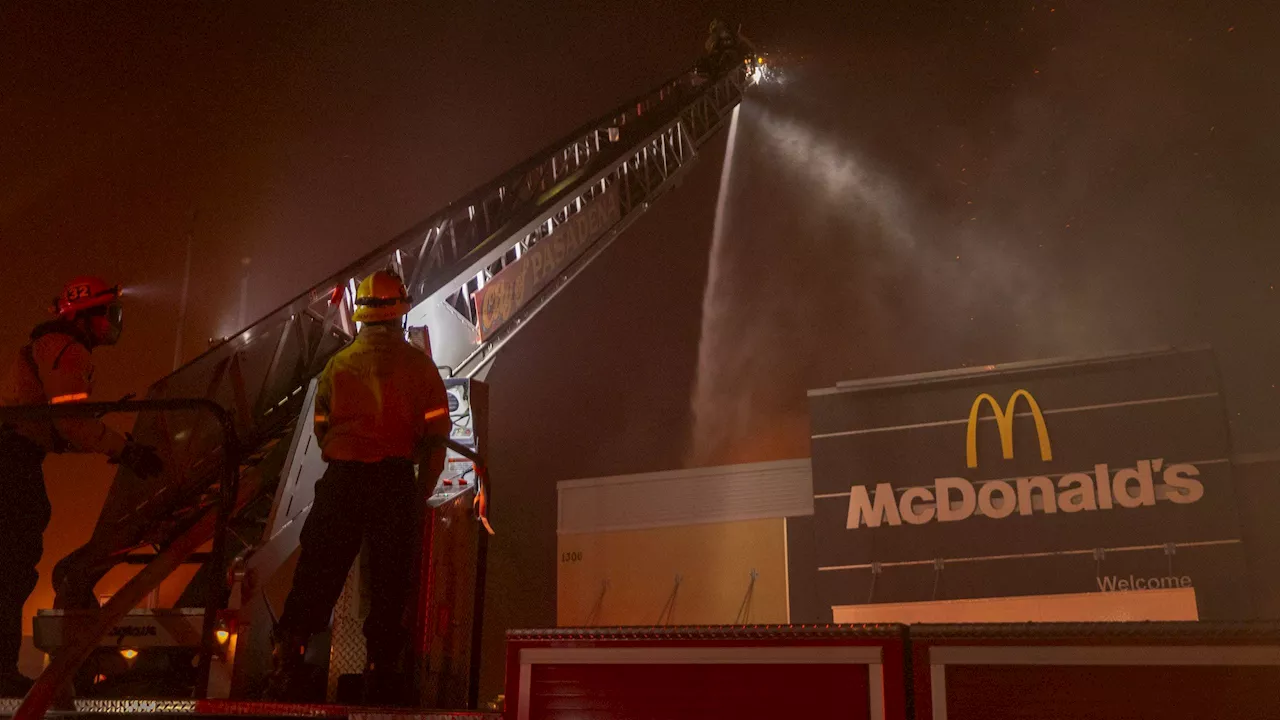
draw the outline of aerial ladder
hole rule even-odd
[[[353,300],[358,280],[375,270],[392,269],[404,279],[415,304],[408,318],[411,339],[431,352],[447,381],[455,430],[447,469],[428,502],[446,523],[475,522],[471,507],[482,472],[485,385],[479,380],[495,356],[530,319],[681,178],[733,112],[758,74],[755,57],[716,75],[694,68],[593,120],[405,231],[150,386],[147,401],[202,398],[222,408],[223,422],[207,413],[166,411],[140,413],[132,431],[137,440],[157,447],[167,461],[163,477],[146,481],[119,467],[89,543],[59,562],[54,573],[55,608],[36,617],[37,644],[43,642],[53,658],[17,716],[38,717],[94,648],[113,642],[99,636],[171,614],[161,625],[185,624],[203,651],[195,697],[239,695],[246,687],[246,666],[262,666],[273,611],[263,587],[287,565],[310,506],[313,484],[324,470],[310,432],[315,379],[331,356],[354,337]],[[137,610],[143,599],[183,561],[201,566],[174,610]],[[144,567],[100,608],[94,589],[105,573],[123,562]],[[445,652],[469,654],[461,698],[437,686],[436,700],[475,707],[475,646]],[[436,541],[444,550],[483,564],[483,531],[477,543],[463,549]],[[235,650],[219,649],[235,632],[241,635]],[[218,472],[228,457],[235,466],[231,474]],[[483,585],[482,569],[465,579]],[[465,633],[478,641],[478,620]]]

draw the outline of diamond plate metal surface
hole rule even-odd
[[[366,661],[365,638],[363,634],[364,613],[362,609],[360,586],[360,570],[364,554],[362,550],[361,557],[353,564],[342,592],[335,606],[332,624],[328,679],[326,697],[331,702],[336,700],[339,676],[346,674],[363,672]]]
[[[136,699],[86,699],[73,701],[77,712],[84,713],[104,714],[137,713],[183,714],[196,712],[197,701],[188,699],[166,699],[158,700]]]

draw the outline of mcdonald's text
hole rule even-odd
[[[866,485],[852,485],[847,520],[847,528],[911,525],[965,520],[977,515],[998,519],[1021,515],[1091,512],[1154,506],[1158,500],[1184,505],[1198,502],[1205,495],[1196,465],[1184,463],[1166,465],[1162,458],[1139,461],[1135,466],[1112,471],[1106,464],[1096,464],[1092,473],[1078,472],[1068,473],[1055,480],[1046,476],[972,482],[960,477],[937,478],[932,486],[915,486],[897,490],[889,483],[878,483],[871,493]]]

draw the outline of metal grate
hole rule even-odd
[[[332,624],[327,692],[326,697],[331,702],[336,700],[339,679],[343,674],[362,673],[366,663],[366,651],[361,608],[360,575],[361,559],[357,559],[350,571],[342,592],[335,606]]]
[[[83,713],[105,714],[126,713],[159,713],[164,714],[175,713],[195,713],[198,701],[187,699],[167,699],[157,700],[135,699],[95,699],[93,700],[76,700],[74,704],[77,711]]]

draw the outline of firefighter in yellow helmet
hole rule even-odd
[[[405,340],[404,319],[411,302],[403,283],[395,274],[379,270],[363,280],[356,293],[354,320],[363,325],[353,342],[330,359],[319,379],[315,404],[314,432],[328,468],[315,486],[315,500],[300,536],[300,554],[292,586],[275,632],[274,669],[267,688],[268,697],[281,700],[307,700],[303,652],[311,635],[327,628],[332,611],[364,539],[369,541],[372,604],[364,628],[367,644],[365,698],[380,704],[396,704],[406,683],[397,668],[405,635],[403,617],[407,598],[415,534],[415,508],[421,501],[416,490],[414,464],[420,463],[425,486],[431,487],[444,467],[444,446],[430,442],[435,437],[448,438],[450,423],[445,385],[431,357]]]
[[[152,448],[132,442],[93,417],[30,420],[0,424],[0,668],[0,697],[24,696],[32,682],[17,671],[22,634],[22,607],[38,578],[36,567],[43,551],[42,538],[51,510],[44,483],[42,465],[46,454],[66,452],[99,453],[145,477],[159,475],[163,463]],[[120,337],[123,320],[119,286],[109,286],[98,277],[82,276],[68,282],[52,307],[56,318],[37,327],[11,364],[0,388],[0,406],[71,403],[90,399],[94,371],[91,353],[97,346],[114,345]]]

